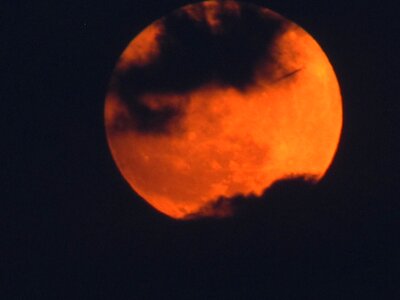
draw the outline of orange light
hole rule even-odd
[[[112,90],[107,95],[105,105],[105,122],[108,140],[112,155],[123,176],[135,191],[155,208],[168,216],[178,219],[197,212],[203,207],[222,196],[229,197],[239,194],[260,194],[275,181],[290,176],[307,174],[320,179],[326,172],[334,157],[340,136],[342,124],[342,108],[340,91],[334,71],[323,51],[312,37],[297,25],[286,20],[288,26],[274,41],[272,52],[274,56],[273,75],[267,61],[256,66],[254,84],[243,90],[212,80],[188,91],[174,92],[148,92],[141,96],[141,103],[154,110],[164,107],[180,108],[185,111],[173,128],[173,134],[149,134],[117,126],[122,119],[135,122],[134,116],[130,115],[127,104]],[[163,30],[162,21],[157,21],[133,40],[125,51],[116,67],[116,73],[134,64],[144,66],[156,59],[160,52],[156,37]],[[181,9],[200,22],[203,17],[213,27],[219,21],[215,12],[215,1],[201,7],[207,14],[199,14],[199,3]],[[238,10],[237,3],[231,2],[224,9]],[[277,19],[276,14],[264,9],[263,14]]]

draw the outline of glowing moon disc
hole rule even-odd
[[[114,70],[105,104],[105,123],[108,142],[114,159],[123,176],[135,191],[156,209],[174,218],[182,218],[194,214],[220,197],[231,197],[238,194],[260,194],[275,181],[290,176],[309,174],[319,180],[329,167],[336,151],[342,126],[342,108],[340,91],[335,74],[325,54],[313,38],[299,26],[268,9],[231,1],[208,1],[184,7],[153,23],[134,38],[122,54]]]

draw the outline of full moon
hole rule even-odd
[[[205,1],[180,8],[149,25],[130,42],[122,53],[113,71],[105,102],[105,129],[112,156],[120,172],[135,192],[157,210],[173,218],[186,219],[195,216],[213,217],[212,211],[203,209],[222,197],[228,199],[238,195],[260,195],[277,180],[303,175],[317,182],[324,176],[336,153],[342,126],[342,103],[339,85],[333,69],[325,53],[314,39],[301,27],[267,8],[233,1]]]

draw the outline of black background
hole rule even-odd
[[[398,293],[399,235],[396,185],[399,181],[397,156],[398,146],[399,24],[396,4],[368,1],[362,4],[350,1],[251,1],[272,9],[301,25],[320,43],[334,66],[342,89],[344,112],[344,127],[336,159],[324,180],[314,189],[281,188],[252,211],[232,219],[185,222],[174,221],[158,213],[134,195],[114,164],[107,146],[103,124],[103,105],[108,82],[116,60],[129,41],[152,21],[188,2],[182,1],[88,1],[9,3],[4,5],[2,49],[2,93],[3,159],[4,208],[1,213],[2,253],[1,291],[9,298],[20,296],[29,299],[57,298],[208,299],[359,299],[390,299]]]

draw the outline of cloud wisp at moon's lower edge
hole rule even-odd
[[[192,220],[209,218],[210,219],[227,218],[245,216],[249,217],[255,214],[259,213],[259,209],[266,206],[272,201],[295,201],[295,199],[301,197],[303,201],[305,196],[312,198],[311,193],[317,181],[316,176],[306,175],[299,175],[279,180],[264,190],[260,197],[254,194],[246,195],[236,195],[232,197],[226,197],[222,196],[215,200],[210,201],[200,208],[197,212],[186,215],[182,220]]]

